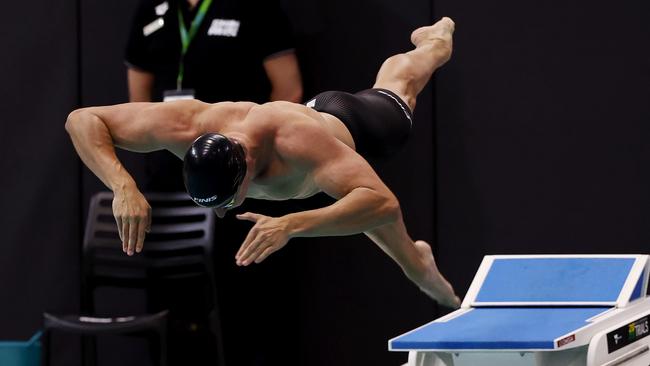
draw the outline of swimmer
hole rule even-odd
[[[406,230],[398,200],[377,175],[365,159],[390,156],[405,144],[411,129],[416,99],[436,70],[451,57],[454,22],[448,18],[444,18],[433,25],[417,29],[411,35],[414,50],[390,57],[382,65],[372,88],[355,94],[333,91],[321,93],[304,105],[287,102],[272,102],[259,105],[251,102],[230,102],[207,104],[193,99],[161,103],[133,103],[77,109],[68,116],[66,128],[79,155],[88,168],[114,193],[113,210],[125,252],[129,255],[141,252],[151,219],[149,204],[116,156],[115,147],[138,152],[166,149],[184,161],[184,179],[189,196],[199,205],[213,208],[219,218],[241,204],[246,197],[269,200],[301,199],[323,192],[337,200],[333,204],[317,209],[293,213],[280,217],[271,217],[249,212],[237,215],[238,219],[250,221],[253,225],[235,257],[236,263],[243,266],[261,262],[295,237],[340,236],[364,233],[400,266],[407,277],[429,296],[445,306],[458,307],[460,302],[452,287],[438,270],[429,244],[423,241],[413,241]]]

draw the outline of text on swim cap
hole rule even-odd
[[[209,203],[214,201],[217,199],[217,195],[212,196],[207,198],[191,198],[197,203]]]

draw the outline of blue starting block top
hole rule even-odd
[[[463,303],[463,307],[478,306],[610,306],[621,305],[641,295],[644,284],[645,261],[636,256],[486,256],[481,265]]]
[[[475,303],[530,302],[561,302],[616,303],[623,288],[635,259],[631,258],[530,258],[526,259],[495,259],[476,297]]]
[[[481,264],[464,300],[460,310],[389,341],[390,350],[549,350],[559,347],[563,336],[589,325],[593,319],[615,307],[624,307],[631,301],[646,295],[649,267],[648,255],[618,255],[550,256],[486,256]]]

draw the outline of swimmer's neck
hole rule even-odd
[[[239,132],[229,132],[231,133],[224,134],[239,144],[244,151],[247,168],[247,178],[253,181],[258,177],[264,174],[270,163],[270,158],[272,154],[269,147],[257,145],[246,135]]]
[[[286,165],[278,159],[272,139],[253,140],[248,135],[238,132],[224,133],[229,138],[233,140],[243,148],[246,157],[247,171],[243,184],[246,197],[250,198],[276,200],[283,200],[309,197],[321,191],[308,176],[307,172]]]

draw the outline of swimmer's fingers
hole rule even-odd
[[[248,265],[254,262],[258,263],[265,259],[269,254],[280,249],[287,243],[290,238],[288,232],[288,223],[285,217],[281,217],[277,218],[260,215],[255,214],[257,222],[250,231],[237,256],[237,261],[238,265]],[[268,248],[272,249],[268,253],[264,254]]]
[[[119,236],[122,243],[122,249],[124,253],[127,253],[128,247],[128,233],[129,235],[128,227],[129,223],[127,219],[124,214],[124,205],[125,205],[123,197],[116,194],[113,199],[112,208],[113,212],[116,222]]]
[[[122,243],[123,250],[129,255],[142,251],[145,234],[150,229],[151,221],[151,208],[144,196],[137,190],[116,191],[113,201],[113,211]]]
[[[250,221],[256,223],[260,219],[266,217],[266,216],[254,213],[248,212],[245,213],[237,215],[237,219],[241,220]]]
[[[278,250],[280,248],[268,247],[254,260],[256,264],[257,263],[261,263],[264,260],[271,254]]]
[[[245,260],[246,265],[248,264],[255,263],[259,263],[257,260],[262,253],[271,247],[268,243],[264,242],[257,246],[257,248],[251,252]]]
[[[149,233],[151,229],[151,222],[152,218],[151,211],[151,207],[147,207],[146,211],[146,215],[140,225],[139,230],[139,234],[138,239],[136,245],[136,252],[139,253],[143,250],[144,242],[147,233]]]
[[[245,239],[236,254],[235,259],[237,260],[237,264],[239,264],[239,260],[244,252],[255,238],[256,234],[255,235],[255,231],[253,227],[248,233]]]
[[[149,232],[150,228],[150,214],[148,214],[144,219],[144,221],[139,222],[138,230],[138,234],[137,239],[135,245],[135,249],[136,253],[140,253],[142,250],[146,233]]]
[[[252,263],[259,251],[264,249],[263,245],[265,240],[261,237],[257,236],[243,251],[239,257],[237,261],[238,265],[246,266]]]
[[[147,226],[146,224],[145,232],[148,233],[151,231],[152,217],[152,210],[150,206],[149,205],[148,209]]]
[[[265,242],[258,246],[256,250],[251,253],[246,260],[246,264],[255,262],[253,263],[259,264],[264,260],[271,254],[275,252],[281,248],[286,244],[286,241],[277,241],[275,242]]]
[[[137,243],[139,232],[139,228],[141,225],[141,221],[136,217],[131,217],[129,220],[129,230],[128,251],[127,255],[133,255],[135,251],[136,241]]]
[[[128,219],[121,219],[122,221],[123,245],[124,250],[128,255],[129,246],[128,248],[130,236],[130,223]]]
[[[125,252],[126,253],[127,248],[124,241],[123,234],[123,225],[121,217],[117,216],[115,216],[116,223],[119,237],[122,243],[122,248],[124,253]]]
[[[151,208],[147,203],[146,207],[139,209],[137,214],[135,214],[131,217],[131,221],[133,226],[131,229],[133,236],[130,237],[129,250],[128,254],[132,255],[135,253],[139,253],[142,251],[146,234],[146,233],[150,231],[151,221]]]
[[[255,238],[257,234],[257,230],[256,226],[252,226],[254,227],[250,230],[240,248],[236,254],[235,258],[238,260],[251,243]],[[258,218],[263,215],[261,215],[247,212],[243,214],[237,215],[237,219],[242,220],[251,221],[256,223]],[[238,263],[239,265],[239,260]]]

